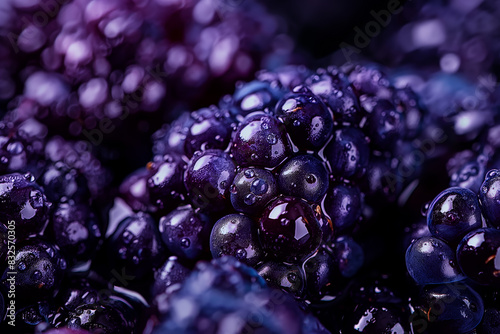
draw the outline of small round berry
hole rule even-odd
[[[323,204],[324,210],[331,220],[336,230],[346,230],[352,227],[358,219],[360,217],[363,205],[363,197],[358,187],[341,183],[337,183],[332,185],[328,191]]]
[[[413,242],[408,248],[405,256],[407,270],[412,278],[420,285],[447,283],[459,281],[465,278],[456,262],[455,252],[442,240],[434,237],[423,237]]]
[[[427,221],[430,232],[434,236],[456,245],[467,233],[482,226],[481,212],[478,200],[476,195],[473,191],[463,188],[454,187],[446,189],[442,192],[434,199],[430,205],[427,216]]]
[[[283,122],[293,142],[299,149],[306,150],[319,150],[328,140],[331,136],[333,129],[333,118],[329,110],[319,97],[315,96],[309,89],[303,86],[295,87],[293,92],[285,96],[278,104],[276,108],[276,114]]]
[[[154,157],[153,163],[148,164],[149,171],[146,183],[149,198],[152,203],[161,210],[167,210],[175,208],[183,199],[184,188],[182,175],[186,164],[179,156],[168,154],[167,155]]]
[[[262,276],[269,286],[274,288],[281,289],[297,297],[300,297],[304,295],[306,284],[306,279],[302,269],[301,269],[299,265],[270,261],[263,264],[257,268],[257,272]]]
[[[327,145],[324,150],[324,154],[331,167],[332,172],[335,177],[344,177],[346,178],[362,176],[364,174],[369,161],[370,152],[368,144],[364,134],[359,130],[355,128],[341,128],[343,129],[336,130],[332,139]]]
[[[229,255],[250,266],[254,267],[263,259],[264,255],[258,237],[258,232],[257,223],[247,216],[240,214],[230,214],[219,219],[213,227],[210,237],[210,249],[213,257],[218,258],[225,255]]]
[[[249,166],[249,165],[272,168],[276,166],[289,156],[292,151],[291,145],[286,133],[284,124],[273,116],[262,112],[256,112],[247,116],[244,121],[240,124],[234,136],[231,147],[231,152],[236,162],[241,166]]]
[[[164,260],[166,256],[164,247],[159,233],[157,228],[157,224],[151,216],[143,212],[139,212],[122,220],[107,241],[107,252],[109,260],[113,267],[126,273],[132,274],[138,279],[150,274],[152,274],[152,268],[158,267]],[[118,279],[117,283],[121,283]]]
[[[488,172],[485,179],[480,188],[479,195],[479,199],[483,215],[490,226],[495,227],[500,227],[500,203],[499,205],[500,197],[500,170],[494,169]]]
[[[164,243],[170,251],[181,259],[186,260],[197,260],[208,257],[209,253],[209,239],[213,224],[204,214],[195,212],[192,207],[188,205],[189,206],[179,207],[160,219],[159,226],[159,230]]]
[[[232,205],[235,210],[252,216],[256,216],[260,215],[268,203],[278,195],[278,188],[276,180],[272,173],[270,171],[260,168],[248,167],[240,170],[236,175],[230,189],[230,197]]]
[[[188,165],[184,175],[184,183],[190,199],[193,205],[207,211],[219,212],[229,207],[229,189],[236,174],[236,165],[228,154],[220,150],[207,150],[194,155]]]
[[[318,249],[323,235],[320,224],[310,204],[301,199],[293,197],[283,197],[275,200],[266,208],[259,221],[260,227],[259,237],[265,251],[270,255],[278,259],[289,262],[299,261],[306,258]]]
[[[457,261],[465,275],[479,283],[500,287],[500,230],[492,228],[480,228],[467,234],[460,243],[457,249]]]
[[[302,198],[312,202],[319,202],[326,192],[328,188],[329,180],[329,176],[323,162],[311,155],[298,155],[286,161],[280,169],[278,176],[278,185],[283,194]]]

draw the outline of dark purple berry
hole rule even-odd
[[[229,189],[236,174],[236,165],[228,154],[220,150],[207,150],[194,155],[188,165],[184,175],[184,183],[190,199],[194,207],[198,207],[207,211],[222,211],[230,206],[229,199]]]
[[[467,234],[460,243],[457,249],[457,261],[464,274],[481,284],[486,284],[496,286],[500,286],[500,230],[492,228],[480,228]]]
[[[279,171],[278,178],[278,184],[282,194],[291,196],[300,197],[309,201],[318,203],[327,191],[329,182],[329,175],[322,161],[311,155],[300,155],[291,158],[285,162]]]
[[[345,230],[351,228],[360,217],[363,205],[363,197],[358,187],[341,183],[336,183],[331,185],[330,189],[328,189],[323,205],[325,213],[329,216],[336,230]]]
[[[186,163],[178,156],[168,154],[163,156],[156,156],[151,164],[148,164],[149,172],[146,184],[150,202],[161,210],[167,210],[172,209],[178,205],[184,198],[183,194],[185,190],[182,177]]]
[[[478,194],[482,212],[489,226],[496,227],[500,227],[500,202],[499,204],[500,196],[500,170],[494,169],[487,173],[487,175],[484,181],[481,186]]]
[[[55,242],[66,256],[71,265],[81,262],[87,261],[91,259],[100,245],[101,241],[102,231],[94,214],[88,205],[81,203],[75,203],[72,199],[66,202],[58,203],[53,209],[51,227]]]
[[[324,155],[329,163],[334,177],[343,177],[347,178],[363,176],[369,163],[370,153],[367,141],[363,132],[355,128],[343,128],[335,131],[332,139],[327,145],[324,150]]]
[[[256,216],[260,215],[268,203],[278,196],[278,188],[276,180],[272,173],[265,169],[251,167],[240,169],[236,175],[230,189],[230,197],[232,205],[235,210],[252,216]]]
[[[246,216],[241,214],[231,214],[221,218],[215,223],[210,236],[210,249],[213,257],[218,258],[227,255],[233,256],[241,262],[253,267],[259,263],[263,259],[264,255],[258,236],[258,223]]]
[[[158,267],[163,262],[167,255],[157,228],[157,223],[146,213],[140,212],[122,220],[116,229],[107,241],[107,246],[106,250],[111,266],[121,272],[133,276],[134,279],[139,279],[147,275],[152,273],[153,268]],[[117,284],[126,284],[118,279]]]
[[[275,167],[291,154],[292,150],[288,137],[286,135],[285,126],[272,115],[260,112],[249,114],[239,126],[232,141],[231,152],[238,165],[243,166],[247,166],[251,165],[271,168]]]
[[[22,238],[31,235],[39,234],[45,227],[48,217],[48,211],[51,204],[47,200],[41,188],[35,183],[31,174],[22,175],[17,173],[0,176],[0,220],[5,224],[9,221],[14,221],[16,225],[16,238]]]
[[[205,258],[210,254],[209,241],[213,223],[204,215],[195,211],[191,206],[184,206],[176,209],[160,219],[159,226],[159,230],[163,241],[169,250],[175,255],[184,260],[197,260]]]
[[[445,190],[438,195],[431,203],[427,214],[427,221],[430,232],[434,236],[456,245],[467,233],[482,226],[481,212],[476,194],[469,189],[454,187]]]
[[[318,221],[317,214],[307,202],[298,198],[290,197],[283,197],[275,200],[266,208],[259,221],[260,227],[259,236],[264,250],[272,256],[278,259],[289,262],[295,262],[304,259],[317,250],[322,239],[322,232],[320,224]]]
[[[406,254],[406,267],[411,277],[420,285],[447,283],[459,281],[465,278],[456,261],[455,252],[442,240],[432,236],[428,237],[423,237],[414,241],[408,248]]]
[[[299,149],[306,150],[313,150],[318,151],[330,139],[333,128],[333,118],[329,110],[319,97],[315,95],[306,87],[299,86],[291,93],[285,96],[278,104],[275,111],[277,116],[283,121],[292,141]]]
[[[184,151],[187,157],[191,158],[196,151],[211,149],[225,149],[229,142],[231,131],[230,120],[230,116],[228,112],[213,107],[211,108],[205,108],[191,113],[191,117],[193,120],[186,132],[186,136],[184,142]]]

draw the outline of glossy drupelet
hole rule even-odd
[[[154,268],[162,264],[167,255],[164,244],[158,231],[157,224],[151,216],[142,212],[127,217],[121,221],[114,232],[107,239],[104,247],[110,266],[126,277],[132,277],[132,283],[139,280],[144,277],[151,276]],[[117,280],[115,276],[112,281],[118,285],[127,285],[131,283],[124,280]]]
[[[264,254],[259,239],[257,222],[242,214],[230,214],[219,219],[215,224],[212,229],[210,237],[210,250],[213,258],[218,258],[224,256],[233,256],[241,262],[247,265],[254,267],[263,260]]]
[[[298,86],[290,93],[284,96],[277,104],[275,113],[277,117],[282,120],[293,143],[301,150],[313,150],[318,151],[330,139],[333,129],[333,117],[321,99],[313,94],[307,87]]]
[[[455,251],[447,244],[442,240],[431,236],[429,237],[423,237],[413,242],[408,248],[406,254],[406,266],[409,274],[419,285],[447,283],[459,281],[465,278],[458,265],[456,260]]]
[[[195,261],[208,258],[210,253],[209,243],[210,235],[214,223],[205,215],[194,210],[192,206],[187,205],[179,207],[160,219],[159,224],[159,230],[162,239],[168,250],[181,259],[191,261]]]
[[[494,169],[488,172],[485,179],[481,186],[478,194],[482,212],[484,216],[487,221],[489,226],[496,227],[500,226],[500,206],[498,202],[500,198],[500,170]]]
[[[102,243],[102,228],[90,206],[82,203],[76,203],[72,200],[61,202],[54,206],[49,227],[56,243],[68,259],[68,264],[72,265],[92,260]]]
[[[468,277],[479,283],[498,287],[500,284],[500,230],[492,228],[480,228],[467,234],[460,243],[457,249],[457,261],[462,271]]]
[[[317,212],[313,210],[310,204],[300,198],[292,197],[281,197],[272,202],[263,213],[259,220],[259,237],[265,251],[275,258],[287,262],[296,262],[306,258],[317,250],[323,237],[323,233],[317,216]]]
[[[173,154],[167,154],[163,156],[155,156],[152,162],[147,166],[148,168],[146,186],[149,201],[161,211],[168,211],[174,208],[181,203],[185,195],[185,188],[184,188],[182,175],[186,166],[186,165],[180,156]]]
[[[438,195],[431,203],[427,214],[427,221],[429,229],[432,235],[455,245],[469,232],[482,226],[481,211],[477,197],[473,191],[463,188],[453,187],[445,190]]]
[[[285,195],[299,197],[311,202],[319,203],[328,189],[329,181],[329,175],[322,161],[311,155],[299,155],[289,158],[281,167],[278,176],[278,183],[281,193]]]
[[[467,333],[473,330],[480,322],[484,313],[484,305],[480,295],[470,287],[464,283],[457,283],[442,285],[430,285],[421,289],[417,297],[411,303],[413,310],[410,320],[415,333],[427,333],[431,334],[447,332],[461,334]]]
[[[190,161],[184,174],[184,183],[189,197],[193,206],[207,211],[220,212],[230,207],[229,194],[229,189],[236,174],[236,165],[230,155],[221,150],[207,150],[202,152],[198,152]]]
[[[28,305],[31,303],[48,299],[53,298],[57,293],[67,269],[67,263],[56,246],[37,238],[32,238],[22,243],[18,244],[15,259],[14,271],[17,272],[16,279],[16,295],[21,305]],[[4,270],[2,277],[2,285],[8,289],[9,283],[7,279],[12,276],[8,273],[12,271],[10,267]]]
[[[284,160],[289,157],[292,151],[291,145],[285,130],[285,125],[276,118],[270,114],[261,112],[256,112],[248,115],[238,128],[234,135],[231,146],[231,152],[235,161],[238,165],[243,167],[248,166],[275,167]]]
[[[358,177],[362,176],[366,171],[370,157],[370,151],[366,137],[363,132],[355,128],[346,127],[339,129],[334,132],[332,140],[327,144],[324,150],[324,154],[330,165],[332,172],[335,177],[346,177],[344,178]]]
[[[0,218],[4,224],[11,220],[15,222],[16,226],[16,233],[19,238],[40,234],[45,227],[48,220],[48,215],[51,204],[47,199],[43,191],[38,184],[34,182],[33,176],[29,173],[22,175],[17,173],[0,176],[0,184],[1,188],[0,197]]]
[[[278,189],[277,181],[274,175],[269,171],[265,169],[252,167],[242,168],[236,175],[230,188],[230,197],[233,208],[237,211],[254,216],[258,216],[263,211],[267,204],[279,194]]]

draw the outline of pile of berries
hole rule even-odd
[[[8,15],[0,23],[5,40],[0,43],[0,112],[0,332],[64,334],[114,333],[274,333],[312,334],[349,333],[403,334],[438,333],[487,334],[500,333],[500,117],[494,64],[497,60],[451,71],[449,63],[440,69],[415,61],[412,67],[385,67],[372,61],[316,66],[306,51],[294,51],[294,39],[284,34],[288,25],[257,2],[137,0],[131,1],[76,0],[63,3],[43,0],[24,0],[0,4]],[[468,6],[460,15],[478,16],[490,3]],[[394,65],[413,62],[395,52]],[[439,6],[431,4],[423,15],[431,15]],[[482,29],[483,36],[495,37],[491,29]],[[386,34],[371,45],[384,45]],[[380,52],[373,52],[373,58],[383,60]]]

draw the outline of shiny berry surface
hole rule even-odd
[[[488,284],[494,286],[500,286],[500,230],[492,228],[480,228],[467,234],[460,243],[457,249],[457,261],[465,275],[477,282],[483,284]]]
[[[280,189],[283,194],[302,198],[308,201],[318,203],[327,191],[329,183],[329,175],[322,161],[310,155],[298,155],[286,161],[281,168],[278,175],[278,184]]]
[[[488,172],[486,177],[480,188],[479,193],[479,199],[481,207],[482,212],[485,218],[490,226],[496,227],[500,226],[500,206],[498,201],[500,200],[500,171],[495,169]]]
[[[429,229],[432,235],[451,243],[456,244],[469,232],[482,226],[481,213],[477,195],[469,189],[454,187],[443,191],[434,199],[430,205],[427,216],[427,221]]]
[[[479,323],[484,313],[484,304],[480,295],[466,284],[459,283],[444,285],[430,285],[422,289],[416,299],[411,303],[414,310],[411,319],[413,330],[418,333],[442,333],[443,331],[461,334],[467,333],[474,329]]]
[[[114,268],[126,273],[134,274],[134,278],[138,279],[152,273],[152,269],[160,265],[166,257],[166,252],[157,228],[157,224],[151,216],[145,213],[140,212],[122,220],[116,229],[107,241],[106,250],[110,263]]]
[[[80,262],[84,262],[92,259],[96,251],[102,242],[102,228],[88,205],[75,203],[74,201],[70,200],[71,201],[58,203],[53,210],[51,227],[55,240],[68,259],[68,263],[73,264]]]
[[[308,150],[318,150],[327,142],[331,135],[333,128],[333,118],[326,106],[319,97],[315,96],[308,88],[299,86],[291,93],[283,97],[276,107],[276,114],[283,122],[293,142],[299,149]]]
[[[207,211],[221,211],[230,206],[229,197],[229,188],[236,174],[236,165],[228,154],[220,150],[208,150],[195,155],[190,161],[184,174],[184,183],[189,197],[194,207],[198,207]]]
[[[0,184],[1,188],[0,195],[0,216],[4,223],[11,220],[15,221],[16,227],[16,234],[20,236],[26,236],[38,234],[44,229],[48,218],[48,211],[51,205],[40,187],[35,183],[31,174],[22,175],[18,173],[0,176]]]
[[[67,268],[66,261],[61,255],[58,249],[52,244],[36,239],[32,239],[23,246],[19,244],[15,259],[15,266],[13,270],[17,272],[16,279],[17,295],[21,304],[27,305],[30,302],[42,300],[54,297],[57,293]],[[11,275],[7,273],[12,272],[8,267],[4,272],[2,278],[2,284],[8,288],[9,284],[7,280]]]
[[[219,219],[215,224],[212,229],[210,237],[210,250],[214,258],[218,258],[226,255],[234,257],[241,262],[250,266],[254,266],[261,262],[264,257],[264,253],[260,244],[258,234],[258,226],[257,222],[246,216],[241,214],[230,214]]]
[[[346,230],[353,226],[361,214],[363,197],[358,187],[354,187],[347,184],[335,183],[330,186],[327,192],[324,203],[324,209],[326,213],[330,218],[335,228],[339,230]]]
[[[276,179],[272,173],[265,169],[260,168],[248,167],[240,170],[236,175],[230,188],[230,198],[233,208],[237,211],[254,216],[258,216],[264,209],[268,203],[278,195],[278,187]]]
[[[406,254],[406,264],[408,272],[413,279],[420,285],[447,283],[463,280],[465,278],[457,264],[454,250],[442,240],[434,237],[422,237],[411,244],[408,248]]]
[[[357,177],[363,175],[368,164],[370,152],[365,136],[360,130],[353,128],[343,128],[335,131],[333,135],[333,139],[328,143],[324,150],[324,154],[330,164],[334,176],[339,177]]]
[[[247,166],[252,165],[266,167],[275,167],[291,154],[292,148],[286,133],[284,124],[270,114],[259,112],[249,114],[239,126],[232,141],[231,152],[236,163],[242,166]]]
[[[186,165],[180,156],[174,155],[155,156],[149,167],[146,184],[148,195],[148,199],[161,210],[167,210],[174,207],[182,201],[185,190],[182,177],[183,172]]]
[[[195,211],[192,206],[179,207],[160,219],[159,224],[159,232],[164,243],[170,251],[181,259],[188,260],[198,260],[206,257],[209,253],[209,241],[213,223],[204,215]]]
[[[322,231],[315,212],[307,202],[298,198],[292,197],[282,197],[272,202],[266,209],[259,220],[259,237],[263,247],[271,256],[284,261],[297,261],[306,257],[311,254],[318,248],[322,238]]]

